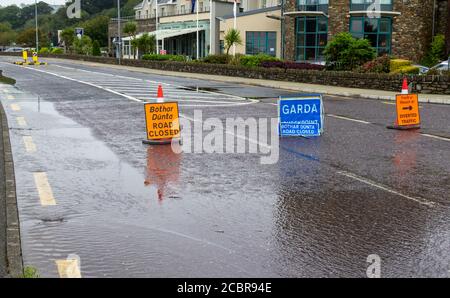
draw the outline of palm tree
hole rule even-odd
[[[137,29],[137,24],[134,22],[128,22],[124,27],[123,32],[126,34],[130,37],[132,36],[132,39],[131,44],[133,45],[133,41],[136,39]],[[136,59],[136,47],[133,46],[133,52],[134,59]]]
[[[233,28],[234,29],[230,29],[226,34],[224,38],[225,46],[226,50],[226,54],[229,55],[229,52],[232,46],[235,45],[242,45],[242,39],[238,30]]]

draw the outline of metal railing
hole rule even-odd
[[[192,6],[187,6],[183,9],[182,10],[179,6],[176,10],[169,12],[165,11],[158,14],[158,17],[162,17],[179,16],[185,15],[196,14],[196,10],[194,8],[194,12],[192,12]],[[148,13],[142,13],[145,11],[141,11],[141,12],[141,16],[137,15],[134,18],[137,20],[147,19],[151,19],[156,17],[156,14],[152,12],[153,13],[146,14]],[[201,13],[210,12],[210,8],[209,6],[205,6],[203,7],[199,7],[199,13]]]

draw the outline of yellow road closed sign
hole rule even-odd
[[[403,94],[401,95],[397,95],[396,98],[397,118],[397,122],[399,126],[403,126],[420,125],[420,118],[419,107],[418,94]]]
[[[163,103],[147,103],[144,105],[145,109],[146,124],[147,134],[147,139],[150,140],[171,139],[180,137],[179,109],[177,102],[167,102]]]

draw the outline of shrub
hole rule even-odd
[[[321,65],[306,63],[287,62],[277,61],[264,61],[266,62],[262,62],[260,66],[261,66],[265,68],[273,68],[292,69],[315,70],[322,70],[326,67],[322,65]]]
[[[441,34],[437,34],[439,35],[434,36],[433,40],[427,53],[422,61],[422,64],[426,66],[431,67],[444,60],[447,58],[445,54],[446,54],[445,36]]]
[[[277,58],[269,55],[263,54],[258,54],[256,55],[246,55],[241,57],[240,60],[240,65],[248,67],[256,67],[261,65],[261,63],[266,62],[277,61],[281,61]]]
[[[95,40],[92,45],[92,55],[95,56],[101,56],[100,44],[99,43],[97,40]]]
[[[410,65],[411,66],[406,66],[400,67],[400,68],[396,70],[391,72],[393,74],[419,74],[420,70],[419,67],[414,66]]]
[[[392,59],[390,62],[390,69],[392,72],[396,71],[401,68],[412,65],[412,62],[408,60],[402,59]]]
[[[53,54],[63,54],[64,52],[65,51],[61,48],[53,48],[51,52]]]
[[[181,55],[169,55],[151,54],[146,54],[142,56],[143,61],[144,60],[157,61],[185,61],[185,57]]]
[[[375,58],[376,54],[369,41],[365,39],[355,39],[349,32],[343,32],[336,35],[327,45],[324,52],[328,68],[336,70],[352,70]]]
[[[385,55],[378,57],[371,61],[367,62],[359,68],[359,71],[365,73],[389,73],[391,68],[391,62],[390,58],[386,55]]]
[[[50,52],[48,48],[46,47],[44,47],[39,50],[39,54],[48,54]]]
[[[209,55],[204,58],[203,57],[203,62],[207,63],[216,64],[228,64],[230,61],[232,57],[229,55],[223,54],[220,54],[216,55]]]

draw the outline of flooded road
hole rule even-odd
[[[205,119],[215,117],[225,122],[227,118],[274,118],[277,114],[275,97],[287,91],[171,77],[166,77],[58,60],[52,60],[49,66],[32,69],[7,64],[8,58],[0,58],[4,74],[17,79],[17,89],[0,90],[0,97],[8,116],[14,157],[24,262],[37,268],[43,277],[61,277],[61,261],[77,259],[82,277],[366,277],[367,257],[373,254],[380,255],[382,277],[448,277],[450,266],[450,131],[449,106],[422,104],[423,128],[419,131],[391,131],[384,127],[393,121],[394,106],[377,101],[331,97],[325,98],[326,124],[324,136],[315,139],[293,138],[280,140],[278,163],[261,165],[261,154],[174,153],[170,146],[151,147],[141,144],[145,134],[143,102],[155,100],[157,85],[162,82],[167,100],[179,100],[181,114],[191,120],[199,110]]]

